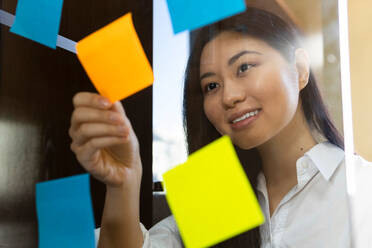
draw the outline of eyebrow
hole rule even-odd
[[[210,77],[216,75],[216,74],[212,72],[208,72],[204,74],[200,77],[200,81],[201,81],[205,78]]]
[[[228,63],[229,67],[231,65],[242,56],[246,54],[255,54],[262,55],[261,53],[254,51],[245,50],[243,51],[242,51],[235,55],[229,59]]]
[[[256,51],[245,50],[238,53],[229,59],[228,64],[229,66],[233,64],[235,62],[242,56],[246,54],[256,54],[261,55],[263,54]],[[200,81],[204,79],[205,78],[216,75],[215,73],[211,72],[207,72],[200,77]]]

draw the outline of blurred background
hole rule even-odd
[[[349,2],[349,31],[350,53],[351,80],[353,120],[354,130],[354,142],[356,152],[367,160],[372,162],[372,92],[371,67],[370,69],[372,54],[372,27],[371,16],[372,2],[367,0],[353,0]]]

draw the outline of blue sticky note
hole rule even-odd
[[[196,29],[201,27],[226,18],[242,12],[246,10],[245,0],[167,0],[169,10],[172,22],[174,33],[178,33],[182,31]]]
[[[57,39],[58,35],[63,4],[63,0],[18,0],[16,11],[15,20],[13,25],[10,30],[12,32],[19,35],[35,41],[54,49],[56,48]]]
[[[38,221],[39,235],[39,248],[76,248],[95,248],[94,227],[95,229],[94,218],[90,191],[89,174],[84,174],[76,176],[39,183],[36,186],[36,205]]]

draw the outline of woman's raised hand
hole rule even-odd
[[[127,182],[140,181],[142,174],[142,167],[139,152],[139,144],[136,136],[120,102],[111,103],[104,97],[94,93],[83,92],[75,95],[73,99],[74,109],[71,120],[71,126],[69,130],[69,134],[72,139],[71,148],[80,163],[90,174],[111,187],[120,187]]]

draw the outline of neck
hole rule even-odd
[[[259,147],[258,148],[262,161],[262,167],[266,180],[267,185],[273,187],[284,185],[293,186],[297,184],[297,180],[296,161],[301,157],[316,144],[316,142],[312,135],[303,113],[301,105],[300,103],[294,117],[288,125],[277,135]]]

